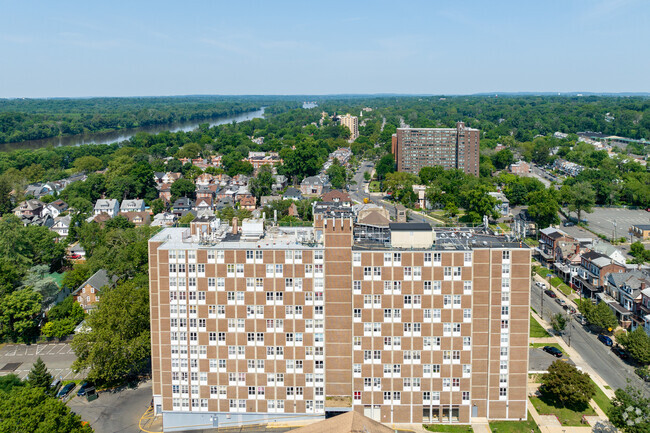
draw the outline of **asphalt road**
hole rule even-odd
[[[597,334],[591,333],[588,328],[571,321],[571,347],[576,350],[579,354],[608,384],[613,390],[627,386],[628,380],[636,387],[650,391],[650,384],[643,382],[634,372],[634,367],[619,358],[606,346],[597,339]],[[550,318],[557,313],[565,313],[561,306],[548,296],[543,294],[544,299],[543,304],[544,308],[543,313],[544,319],[550,322]],[[542,312],[540,294],[543,290],[532,284],[531,293],[531,305],[541,316]],[[568,343],[568,329],[563,338]]]
[[[357,183],[350,190],[350,195],[353,200],[361,203],[366,198],[371,202],[379,206],[381,206],[387,209],[391,217],[395,217],[396,214],[394,205],[383,202],[381,197],[375,196],[365,193],[364,188],[364,172],[371,172],[374,168],[374,163],[367,161],[361,163],[359,168],[353,177],[353,180]],[[413,212],[408,212],[408,220],[411,222],[425,223],[432,224],[431,220]]]

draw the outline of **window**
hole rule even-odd
[[[502,260],[505,261],[509,261],[510,259],[510,251],[502,251]]]
[[[356,266],[360,266],[361,262],[361,253],[359,252],[353,252],[353,265]]]
[[[453,308],[460,308],[461,306],[461,295],[453,295]]]
[[[361,292],[361,281],[354,281],[353,284],[353,292],[356,294],[360,294]]]
[[[463,284],[463,290],[464,294],[471,294],[472,288],[472,282],[470,281],[464,281]]]
[[[468,321],[471,320],[472,314],[472,310],[470,309],[463,309],[463,316],[464,320]]]
[[[424,263],[430,265],[432,260],[432,253],[428,252],[425,252],[424,255]]]
[[[508,316],[509,314],[509,307],[507,306],[502,306],[501,309],[501,315],[504,316]]]
[[[505,387],[500,387],[499,390],[499,397],[505,399],[507,396],[507,388]]]

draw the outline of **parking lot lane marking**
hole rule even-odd
[[[72,373],[73,372],[69,369],[66,369],[67,373],[63,378],[64,380],[68,378]]]

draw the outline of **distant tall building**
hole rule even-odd
[[[351,131],[350,137],[351,142],[355,140],[359,137],[358,122],[358,117],[349,115],[351,114],[347,114],[344,116],[340,116],[340,124],[347,127]]]
[[[468,174],[479,176],[479,140],[480,130],[466,127],[463,122],[458,122],[455,128],[398,128],[392,139],[392,151],[397,164],[397,170],[417,174],[422,167],[435,166],[441,166],[447,169],[459,169]]]

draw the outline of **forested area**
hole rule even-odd
[[[201,119],[237,114],[260,108],[259,103],[240,98],[209,96],[193,96],[189,97],[125,98],[51,99],[0,99],[0,143],[6,143],[93,132],[100,132]]]

